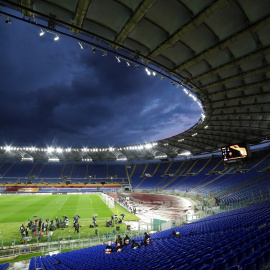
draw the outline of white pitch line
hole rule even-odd
[[[69,198],[70,194],[60,207],[59,210],[60,210],[65,203]]]

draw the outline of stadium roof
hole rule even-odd
[[[198,123],[188,130],[175,136],[146,145],[128,146],[121,146],[111,149],[72,149],[72,151],[62,151],[52,150],[53,156],[61,159],[122,160],[165,158],[172,158],[189,152],[194,155],[215,151],[224,146],[244,142],[255,144],[268,139],[270,135],[270,74],[269,69],[270,53],[270,0],[240,0],[236,1],[220,0],[182,0],[139,0],[135,1],[113,0],[80,0],[76,1],[56,0],[40,0],[0,1],[1,13],[6,18],[16,17],[11,9],[20,11],[20,19],[57,34],[69,35],[79,40],[82,45],[90,46],[102,53],[115,53],[123,60],[135,65],[145,66],[156,72],[156,76],[169,78],[176,87],[184,85],[187,93],[194,99],[198,98],[202,104],[203,114]],[[48,150],[31,151],[24,148],[15,148],[7,152],[3,147],[0,151],[0,157],[31,157],[40,159]]]

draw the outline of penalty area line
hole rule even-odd
[[[58,210],[60,210],[62,207],[66,202],[69,198],[70,194],[63,203]]]

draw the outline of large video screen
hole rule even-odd
[[[244,159],[248,157],[248,152],[247,145],[244,143],[240,143],[242,144],[237,144],[229,146],[223,147],[221,148],[222,152],[223,160],[226,161],[241,159]]]

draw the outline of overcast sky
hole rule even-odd
[[[143,66],[138,70],[132,66],[128,67],[124,62],[117,63],[114,55],[101,56],[100,52],[93,54],[89,47],[81,50],[76,40],[62,36],[58,42],[53,40],[53,35],[48,33],[41,37],[39,35],[40,29],[32,25],[13,19],[11,24],[0,23],[0,70],[1,74],[0,97],[0,145],[12,144],[14,146],[34,146],[41,147],[50,146],[83,147],[100,147],[128,145],[154,141],[175,135],[191,127],[199,120],[201,112],[199,106],[181,90],[171,85],[170,80],[147,76]]]

